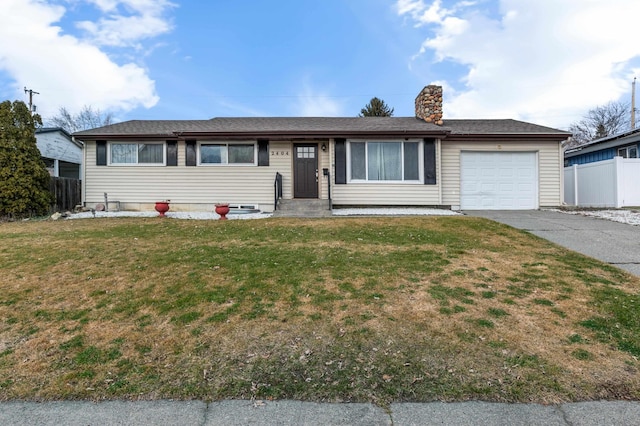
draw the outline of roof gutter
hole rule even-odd
[[[534,133],[512,133],[510,134],[450,134],[446,136],[446,139],[460,141],[483,141],[483,142],[495,140],[513,141],[528,140],[547,140],[562,141],[569,138],[571,134],[559,133],[536,134]]]
[[[307,131],[303,132],[297,131],[271,131],[249,132],[235,132],[231,131],[221,132],[180,132],[157,134],[86,134],[74,136],[82,140],[112,140],[116,139],[139,140],[157,139],[176,140],[213,138],[242,139],[267,138],[272,139],[306,139],[329,138],[382,137],[409,138],[410,137],[432,137],[443,138],[447,137],[449,131],[428,132],[412,130],[406,131]]]

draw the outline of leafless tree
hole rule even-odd
[[[94,109],[90,106],[85,106],[75,115],[68,111],[65,107],[61,107],[57,115],[46,120],[46,125],[54,127],[61,127],[70,133],[104,126],[113,124],[113,117],[112,113],[104,113],[98,109]]]
[[[622,102],[609,102],[608,104],[596,107],[588,111],[587,113],[581,120],[571,124],[569,130],[573,135],[565,146],[569,148],[579,146],[594,140],[624,132],[630,129],[630,104]]]

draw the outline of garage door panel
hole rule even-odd
[[[535,185],[531,183],[518,183],[517,188],[517,190],[521,192],[532,193],[535,191]]]
[[[508,197],[510,198],[501,198],[498,200],[498,204],[501,209],[511,209],[513,205],[518,202],[512,197]]]
[[[502,178],[512,178],[516,176],[517,176],[517,171],[512,169],[502,169],[498,171],[498,176]]]
[[[480,184],[480,191],[483,193],[489,194],[495,192],[496,190],[496,184],[494,183],[484,183],[484,182]]]
[[[508,192],[510,193],[516,190],[516,185],[513,183],[507,183],[501,182],[503,183],[498,183],[498,191],[502,192],[500,193]]]
[[[497,210],[502,209],[538,209],[537,156],[535,152],[482,152],[462,151],[461,156],[461,208],[470,210],[477,209]]]
[[[526,178],[535,178],[536,175],[535,170],[533,167],[529,167],[525,168],[523,165],[523,167],[516,170],[516,175],[517,177]]]

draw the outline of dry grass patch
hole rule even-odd
[[[183,221],[153,219],[119,219],[1,224],[0,238],[0,399],[119,398],[290,398],[318,401],[371,401],[375,402],[483,399],[487,400],[552,402],[598,398],[640,398],[638,367],[640,337],[638,279],[614,268],[560,248],[528,234],[485,220],[465,217],[351,218],[319,220]]]

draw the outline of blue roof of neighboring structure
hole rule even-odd
[[[567,150],[564,155],[565,159],[582,155],[610,149],[622,146],[640,142],[640,128],[609,136],[595,140],[574,148]]]

